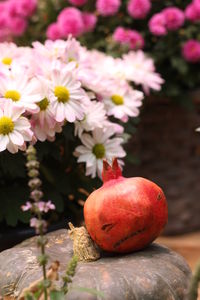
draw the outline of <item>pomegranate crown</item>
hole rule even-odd
[[[105,160],[103,160],[103,164],[102,179],[104,183],[110,180],[115,179],[116,179],[122,176],[122,172],[120,168],[118,163],[117,158],[113,158],[112,165],[112,166]]]

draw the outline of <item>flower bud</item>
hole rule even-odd
[[[33,178],[35,179],[31,179],[28,183],[28,184],[31,189],[35,189],[41,186],[42,183],[40,179],[38,178]]]

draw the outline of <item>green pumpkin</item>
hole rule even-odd
[[[183,300],[186,292],[191,275],[190,269],[187,264],[181,256],[165,247],[154,243],[145,249],[131,254],[110,256],[104,254],[99,260],[92,262],[79,262],[72,286],[96,289],[104,294],[104,300]],[[38,266],[37,259],[38,250],[36,246],[36,236],[10,249],[4,251],[0,253],[0,295],[4,296],[13,296],[17,298],[23,289],[27,287],[34,281],[42,277],[41,268]],[[53,261],[58,260],[60,263],[60,274],[64,274],[67,265],[73,254],[73,246],[67,231],[63,229],[54,232],[47,235],[49,241],[47,245],[47,253],[50,257],[49,265]],[[72,289],[66,296],[67,300],[95,300],[102,299],[98,296]],[[61,279],[58,283],[62,284]]]

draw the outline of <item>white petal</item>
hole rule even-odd
[[[84,145],[90,149],[92,149],[95,144],[95,142],[93,138],[88,134],[84,134],[81,136],[81,140]]]
[[[15,123],[15,129],[20,130],[22,130],[29,129],[31,126],[27,118],[23,117],[20,117]]]
[[[22,146],[24,142],[23,136],[18,132],[17,131],[13,131],[13,132],[9,134],[9,138],[11,142],[12,143],[19,146]]]
[[[0,135],[0,151],[4,151],[6,149],[8,142],[9,144],[9,139],[7,135]]]
[[[9,142],[7,146],[8,151],[12,153],[13,154],[18,152],[18,146],[13,144],[12,142]]]

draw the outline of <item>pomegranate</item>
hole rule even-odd
[[[101,249],[111,252],[125,253],[135,251],[145,247],[158,237],[166,224],[168,215],[166,199],[162,189],[154,183],[144,178],[136,177],[130,178],[126,178],[122,176],[121,170],[115,158],[111,167],[105,160],[102,174],[103,186],[90,194],[85,203],[84,210],[84,216],[86,227],[91,237]]]

